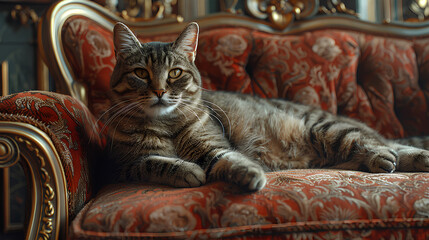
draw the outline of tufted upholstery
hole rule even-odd
[[[346,115],[361,120],[390,138],[429,134],[429,125],[423,123],[429,122],[428,100],[429,74],[427,68],[429,55],[427,38],[410,39],[381,36],[360,32],[331,29],[310,31],[294,35],[278,35],[245,28],[233,27],[223,27],[203,31],[200,35],[196,63],[200,70],[203,78],[203,87],[207,89],[237,91],[272,98],[282,98],[309,105],[315,105],[336,114]],[[78,73],[78,78],[90,87],[89,106],[97,114],[105,110],[109,104],[108,99],[104,94],[108,91],[109,77],[115,62],[113,50],[112,33],[91,21],[78,17],[69,19],[64,29],[65,33],[63,41],[74,72]],[[176,37],[176,33],[148,38],[143,35],[139,36],[142,42],[153,41],[173,41]]]

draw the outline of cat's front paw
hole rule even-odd
[[[227,182],[235,184],[241,187],[245,190],[250,191],[257,191],[263,188],[267,182],[266,178],[265,173],[261,166],[257,165],[246,157],[239,153],[235,152],[231,152],[219,160],[214,166],[209,176],[211,180],[223,180]]]
[[[232,181],[238,185],[246,188],[247,190],[252,191],[257,191],[262,189],[265,185],[267,181],[266,178],[265,173],[262,168],[256,165],[254,166],[236,166],[238,167],[232,169],[231,174],[229,177]]]
[[[177,187],[198,187],[204,185],[206,182],[206,175],[204,171],[201,167],[196,164],[189,162],[182,162],[182,163],[179,170],[181,173],[177,175],[174,184]]]
[[[395,171],[397,163],[398,155],[394,150],[388,147],[379,147],[377,148],[372,150],[367,165],[369,172],[378,173],[391,173]]]
[[[409,148],[403,148],[399,150],[398,151],[399,159],[399,163],[398,170],[401,171],[407,171],[405,172],[416,171],[429,172],[429,151],[412,147],[407,147]]]

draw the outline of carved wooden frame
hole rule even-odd
[[[18,163],[22,164],[26,172],[28,180],[30,196],[28,223],[26,227],[26,239],[65,239],[68,223],[67,194],[65,177],[59,156],[48,134],[39,128],[27,123],[16,121],[20,118],[7,115],[0,115],[0,168],[6,168]]]

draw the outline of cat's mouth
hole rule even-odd
[[[156,107],[167,107],[171,105],[172,104],[170,104],[166,101],[162,99],[158,99],[157,101],[150,106],[151,108]]]
[[[166,100],[164,99],[159,99],[155,101],[147,108],[145,110],[146,115],[153,117],[157,116],[161,116],[169,114],[177,107],[178,103],[178,102]]]

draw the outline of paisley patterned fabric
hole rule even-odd
[[[33,91],[14,94],[0,98],[0,113],[18,118],[23,117],[27,118],[26,122],[33,124],[40,123],[45,125],[51,134],[48,133],[54,142],[61,159],[61,163],[64,169],[68,185],[69,213],[72,218],[92,196],[93,188],[93,182],[90,181],[93,176],[89,173],[89,165],[94,164],[95,156],[94,158],[95,150],[104,148],[104,135],[100,134],[100,126],[89,110],[79,101],[69,96],[48,92],[39,92]]]
[[[135,237],[160,238],[175,237],[187,239],[238,238],[257,239],[298,239],[420,239],[429,233],[429,173],[372,174],[352,171],[322,170],[290,170],[267,174],[268,182],[266,188],[256,193],[245,193],[233,186],[223,183],[213,183],[203,187],[188,189],[180,189],[144,184],[119,184],[104,188],[95,199],[91,201],[72,223],[73,237],[80,238],[112,237],[119,238],[126,236]]]

